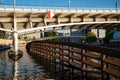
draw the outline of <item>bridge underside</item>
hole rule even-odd
[[[54,17],[52,18],[47,18],[46,15],[47,11],[15,11],[15,12],[11,10],[3,11],[2,9],[0,12],[0,26],[1,28],[5,28],[10,29],[14,27],[14,21],[18,22],[17,23],[17,26],[18,30],[32,28],[45,26],[61,24],[68,23],[72,23],[89,22],[97,22],[114,21],[120,21],[120,16],[119,12],[106,12],[108,11],[104,12],[73,12],[65,11],[61,12],[57,11],[53,11],[54,15]],[[72,28],[76,28],[81,29],[90,28],[88,29],[92,28],[105,29],[118,28],[119,30],[120,23],[105,23],[101,24],[95,23],[97,24],[84,24],[68,26],[62,26],[62,28],[67,28],[65,29]]]

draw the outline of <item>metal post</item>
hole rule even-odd
[[[68,10],[70,10],[70,0],[68,0]]]
[[[116,11],[118,11],[118,0],[116,0]]]
[[[14,11],[16,7],[16,0],[14,0],[14,5],[13,3],[14,7]]]

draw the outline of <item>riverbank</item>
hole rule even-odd
[[[12,46],[12,40],[4,39],[0,39],[0,44],[3,45],[8,45]],[[18,44],[21,45],[28,43],[26,42],[28,41],[20,40],[19,39]]]

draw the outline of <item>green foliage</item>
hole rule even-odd
[[[50,31],[48,34],[49,38],[50,37],[56,36],[56,33],[54,31]]]
[[[51,30],[48,34],[49,37],[52,37],[57,36],[56,32],[52,31]],[[54,40],[58,40],[58,38],[54,38],[56,39],[51,39]]]
[[[5,34],[7,33],[3,34],[6,35],[4,37],[5,39],[9,39],[9,34]]]
[[[24,39],[27,40],[28,38],[29,37],[25,36]]]
[[[105,43],[108,43],[110,39],[111,40],[113,38],[113,34],[117,31],[113,30],[111,30],[106,33],[106,37],[103,39]]]
[[[22,39],[22,36],[18,36],[18,39]]]
[[[34,35],[32,40],[35,40],[36,39]]]
[[[10,35],[4,31],[1,31],[0,29],[0,39],[9,39],[9,37]]]
[[[96,35],[92,32],[88,32],[86,40],[89,44],[90,43],[95,42],[97,40]]]
[[[0,38],[3,39],[5,38],[5,33],[2,31],[0,31]]]

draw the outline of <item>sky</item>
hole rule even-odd
[[[73,7],[82,7],[97,8],[115,8],[115,4],[116,0],[70,0],[70,6]],[[36,5],[45,6],[60,7],[68,7],[68,0],[16,0],[17,5],[21,5],[19,4],[26,5]],[[13,4],[13,1],[15,0],[0,0],[1,1],[0,4]],[[118,0],[118,5],[120,8],[120,0]]]

